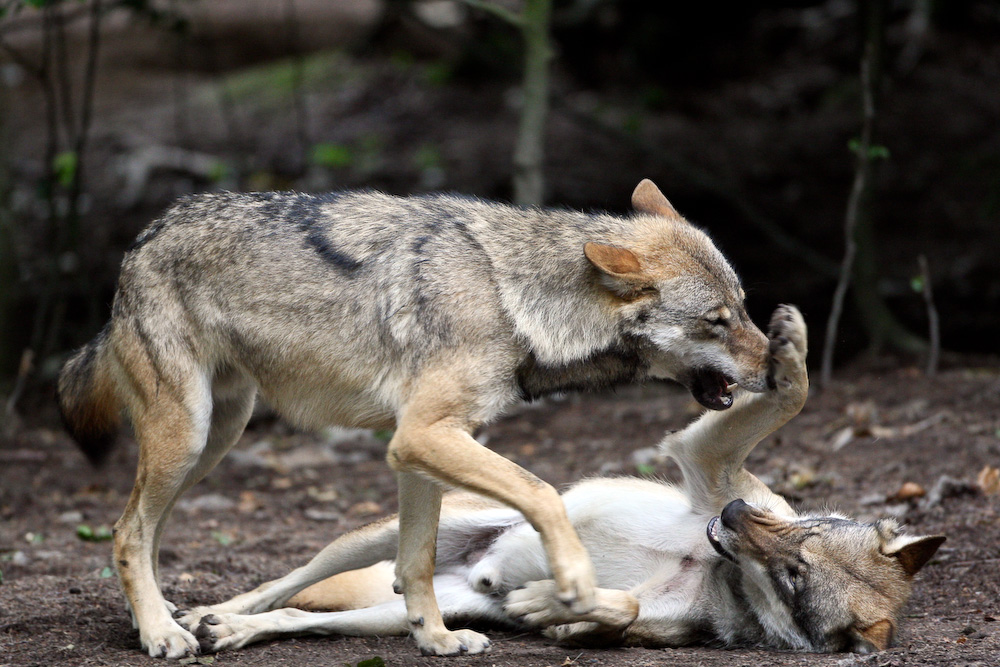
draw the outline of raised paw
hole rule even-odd
[[[555,581],[551,580],[532,581],[523,587],[510,592],[506,598],[504,608],[506,613],[513,619],[533,627],[544,627],[571,623],[579,620],[576,614],[562,601]]]
[[[793,390],[804,398],[804,393],[808,388],[805,360],[807,351],[807,329],[803,318],[798,309],[790,305],[781,305],[775,311],[771,319],[768,332],[770,361],[769,384],[772,388],[782,392]]]
[[[476,654],[490,651],[490,641],[486,636],[472,630],[462,629],[463,630],[420,633],[414,631],[414,638],[422,655],[427,656],[456,656],[468,654]]]

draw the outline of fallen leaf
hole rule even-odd
[[[816,472],[808,468],[799,468],[790,474],[788,480],[792,487],[800,491],[812,485],[816,482]]]
[[[977,477],[977,484],[982,492],[986,495],[994,495],[1000,492],[1000,468],[998,468],[987,465],[980,471]]]
[[[907,481],[893,494],[887,497],[887,500],[905,501],[922,497],[926,495],[925,489],[920,485],[914,482]]]
[[[311,498],[319,502],[331,502],[336,500],[339,496],[338,492],[333,487],[328,487],[321,489],[311,485],[307,490],[307,495]]]
[[[244,513],[250,513],[258,509],[260,505],[254,493],[248,490],[245,490],[240,493],[240,499],[237,507],[239,512]]]
[[[378,514],[382,512],[381,506],[373,501],[363,501],[353,505],[347,510],[346,514],[351,517],[360,517],[369,515]]]

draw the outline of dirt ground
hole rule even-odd
[[[175,44],[166,33],[144,33],[124,19],[103,45],[88,169],[86,209],[64,347],[84,342],[104,321],[122,251],[138,231],[180,193],[214,188],[318,190],[370,186],[396,193],[446,189],[500,199],[510,198],[510,155],[516,131],[516,76],[464,75],[448,54],[412,59],[384,34],[375,49],[352,50],[377,29],[381,2],[299,0],[305,49],[336,49],[309,57],[304,84],[310,142],[350,148],[349,165],[301,164],[287,70],[272,13],[279,3],[212,0],[199,6],[218,8],[213,62],[175,63]],[[895,514],[916,533],[944,533],[949,539],[918,579],[896,649],[866,657],[714,648],[571,650],[530,634],[497,633],[489,655],[448,660],[421,658],[408,639],[319,638],[266,643],[213,657],[223,665],[350,665],[379,656],[389,665],[582,665],[871,666],[1000,665],[1000,495],[983,493],[976,480],[984,466],[1000,467],[1000,364],[946,353],[947,369],[931,380],[898,359],[840,369],[834,386],[811,398],[802,415],[763,443],[750,458],[750,469],[803,509],[834,508],[862,519]],[[807,11],[789,10],[749,25],[739,69],[715,73],[700,85],[675,76],[647,89],[606,75],[593,81],[558,64],[546,149],[547,200],[557,205],[622,211],[638,179],[652,176],[684,214],[709,229],[748,282],[750,312],[761,322],[778,301],[802,305],[817,349],[834,282],[775,247],[745,213],[747,205],[834,263],[842,253],[841,223],[853,166],[846,142],[857,134],[856,51],[850,39],[855,17],[845,15],[804,28]],[[925,252],[932,264],[945,350],[995,354],[1000,298],[996,274],[1000,136],[1000,46],[993,32],[938,31],[918,67],[892,74],[879,133],[893,157],[880,166],[877,195],[883,295],[911,329],[926,327],[923,301],[909,288],[916,256]],[[110,569],[110,543],[97,540],[118,518],[133,482],[136,447],[125,437],[104,469],[91,469],[58,425],[50,403],[25,403],[24,426],[0,441],[0,665],[148,665]],[[211,476],[184,497],[165,534],[161,562],[166,596],[182,607],[213,603],[286,573],[342,532],[395,510],[395,486],[376,433],[334,431],[305,435],[261,418]],[[676,475],[670,466],[649,461],[648,451],[666,430],[680,428],[697,410],[679,388],[652,386],[547,401],[516,410],[481,433],[487,444],[557,486],[594,474]],[[4,90],[4,150],[10,154],[11,205],[22,218],[23,322],[30,322],[48,232],[38,213],[37,185],[44,142],[39,92],[25,76]],[[843,360],[866,343],[850,311],[842,325]],[[907,481],[927,491],[923,498],[895,498]],[[51,380],[60,358],[39,361]],[[694,49],[691,59],[709,59],[711,49]],[[337,5],[335,18],[315,13]]]
[[[266,643],[213,657],[216,665],[351,664],[378,656],[389,665],[450,664],[499,665],[769,665],[996,665],[1000,655],[1000,496],[986,494],[975,483],[982,467],[1000,465],[1000,371],[995,367],[953,368],[930,380],[914,369],[853,369],[827,391],[813,395],[801,415],[753,451],[748,467],[803,509],[835,508],[860,518],[896,515],[914,532],[946,534],[949,540],[919,576],[896,649],[870,656],[836,655],[823,656],[744,649],[568,649],[531,634],[494,633],[494,648],[488,655],[447,660],[421,658],[408,639],[308,638]],[[62,431],[35,427],[0,445],[0,569],[0,665],[150,665],[152,660],[141,652],[115,579],[109,576],[110,543],[83,539],[77,534],[82,524],[98,534],[117,519],[130,490],[135,460],[135,445],[125,437],[105,469],[91,469]],[[175,513],[163,541],[162,574],[166,595],[180,606],[211,604],[277,576],[300,564],[335,535],[394,510],[394,481],[383,459],[384,443],[369,432],[296,433],[263,419],[250,427],[235,450],[208,479],[187,493]],[[558,486],[588,475],[651,474],[670,478],[676,471],[645,456],[666,430],[681,427],[697,409],[680,388],[660,385],[630,388],[608,395],[576,395],[522,407],[481,432],[486,444]],[[906,481],[920,485],[928,495],[907,500],[893,498]]]

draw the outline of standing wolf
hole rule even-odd
[[[452,196],[398,198],[368,191],[317,196],[289,193],[196,195],[180,202],[138,236],[124,259],[109,325],[65,364],[59,379],[60,405],[71,433],[94,460],[102,457],[118,426],[120,407],[129,415],[140,451],[136,483],[116,530],[113,557],[144,648],[153,656],[176,658],[198,651],[198,640],[171,617],[175,607],[163,599],[157,580],[157,550],[166,518],[180,494],[207,474],[235,442],[248,421],[257,392],[290,422],[309,427],[328,425],[395,429],[387,459],[397,474],[401,514],[394,588],[404,593],[409,627],[422,653],[444,655],[481,652],[490,645],[486,637],[470,630],[447,631],[433,593],[435,541],[443,485],[464,488],[516,508],[540,534],[559,597],[573,613],[586,613],[595,607],[595,572],[555,489],[475,441],[470,433],[515,401],[564,390],[603,387],[650,377],[679,380],[706,407],[719,410],[731,406],[730,383],[758,393],[767,387],[767,339],[747,317],[737,276],[707,235],[683,220],[648,179],[635,188],[632,217],[519,208]]]

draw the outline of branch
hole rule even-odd
[[[43,18],[37,15],[15,18],[6,20],[0,27],[0,36],[7,35],[24,30],[41,28],[45,22]],[[73,21],[84,16],[90,11],[88,6],[80,6],[63,12],[65,20]]]
[[[7,53],[13,62],[27,71],[37,78],[42,79],[45,75],[44,67],[37,65],[21,52],[2,39],[2,34],[0,34],[0,49]]]
[[[549,108],[549,69],[553,51],[550,41],[551,0],[526,0],[521,30],[525,49],[524,54],[523,103],[516,144],[513,157],[514,168],[513,185],[515,202],[520,205],[539,206],[544,202],[544,177],[543,173],[545,129]]]
[[[523,15],[513,12],[497,4],[483,0],[461,0],[467,5],[473,8],[481,10],[491,14],[512,25],[520,28],[524,26],[525,20]]]
[[[922,292],[927,309],[930,345],[926,370],[926,376],[931,377],[936,376],[940,353],[940,330],[938,314],[933,296],[929,266],[925,255],[921,254],[918,258],[918,262],[922,279]]]
[[[850,284],[857,248],[855,232],[861,204],[870,170],[870,153],[875,115],[875,98],[874,79],[872,70],[878,47],[875,35],[877,31],[869,29],[866,35],[865,47],[860,69],[862,96],[862,130],[860,140],[856,148],[857,154],[855,175],[845,214],[845,251],[826,329],[819,386],[827,386],[831,380],[834,348],[845,297]]]

